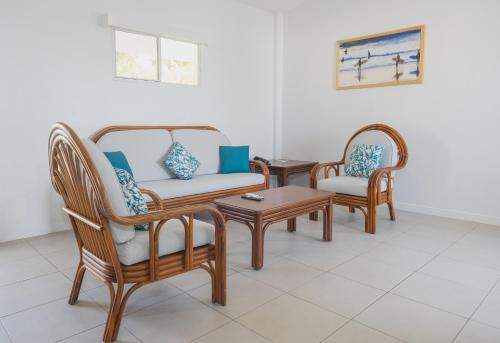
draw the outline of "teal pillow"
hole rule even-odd
[[[349,161],[345,169],[345,174],[349,176],[362,177],[368,178],[379,166],[383,155],[384,147],[382,146],[362,144],[355,144],[352,149],[350,154]]]
[[[200,165],[200,162],[183,146],[178,142],[174,142],[164,162],[168,169],[178,178],[184,180],[191,180],[195,172]]]
[[[249,145],[245,146],[220,146],[219,150],[221,165],[221,174],[235,173],[239,173],[250,172],[249,159]]]
[[[132,175],[126,170],[114,167],[114,169],[120,183],[125,200],[130,213],[130,214],[135,215],[148,213],[147,205],[143,195],[136,183]],[[148,229],[148,224],[137,224],[134,229],[144,231]]]
[[[129,164],[127,159],[123,152],[119,151],[116,151],[112,152],[104,152],[105,155],[110,162],[113,167],[116,168],[121,169],[126,171],[133,177],[134,175]]]

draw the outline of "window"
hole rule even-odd
[[[121,77],[148,80],[158,80],[158,56],[157,41],[156,37],[138,34],[119,31],[115,31],[116,49],[116,76]]]
[[[187,85],[198,85],[199,81],[199,49],[198,44],[143,34],[133,33],[115,30],[116,54],[116,76],[126,78],[159,81],[167,83],[171,83]]]
[[[161,40],[161,69],[162,71],[161,80],[163,82],[196,85],[198,84],[198,45],[190,43],[163,38]]]

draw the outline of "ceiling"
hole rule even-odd
[[[233,0],[235,1],[266,10],[273,11],[286,11],[292,9],[296,7],[306,0]]]

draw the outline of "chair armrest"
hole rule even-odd
[[[262,161],[254,160],[249,160],[251,172],[252,171],[254,173],[258,172],[256,167],[260,168],[261,171],[265,178],[265,185],[266,189],[269,188],[269,181],[270,175],[268,166],[263,162]]]
[[[140,191],[144,194],[148,195],[152,200],[156,207],[156,209],[160,210],[163,209],[163,208],[160,196],[156,193],[150,190],[142,188],[140,188]]]
[[[335,175],[338,176],[340,171],[338,167],[346,163],[343,161],[336,161],[338,162],[334,162],[320,163],[313,167],[313,168],[310,173],[310,187],[313,188],[317,188],[317,182],[319,178],[319,173],[323,168],[324,172],[324,175],[327,179],[329,175],[329,172],[332,168],[335,172]]]
[[[391,192],[392,186],[392,179],[391,172],[402,169],[405,166],[403,165],[400,166],[386,167],[376,169],[369,177],[368,188],[368,197],[369,201],[375,201],[378,197],[381,192],[381,181],[385,174],[388,180],[387,190]]]

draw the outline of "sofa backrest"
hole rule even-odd
[[[176,129],[171,131],[173,141],[181,144],[195,157],[199,160],[200,165],[195,174],[196,175],[203,175],[220,173],[220,169],[219,146],[224,145],[231,145],[229,139],[222,133],[216,130],[196,129]]]
[[[118,151],[122,151],[127,159],[133,172],[135,181],[139,182],[166,179],[172,178],[172,174],[168,171],[163,162],[173,142],[170,132],[165,129],[134,129],[132,130],[124,130],[108,132],[98,139],[97,145],[101,151],[105,152]]]

